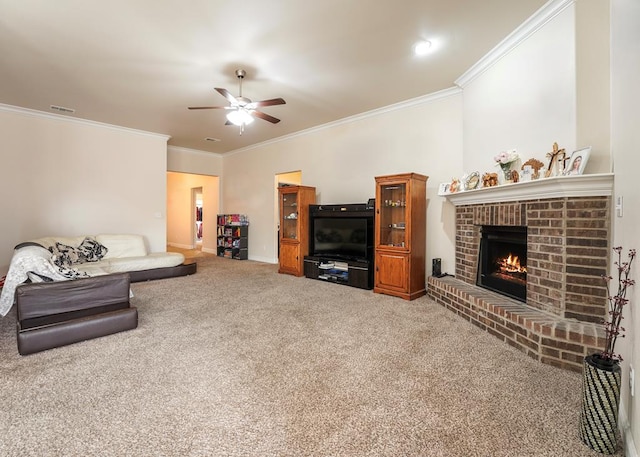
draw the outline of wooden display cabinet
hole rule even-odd
[[[426,294],[425,256],[426,242],[426,186],[427,176],[414,173],[392,175],[376,177],[375,224],[375,255],[374,292],[397,296],[407,300],[412,300]]]
[[[315,204],[316,194],[316,187],[300,186],[287,186],[279,188],[279,208],[280,214],[279,237],[279,273],[291,274],[297,276],[303,276],[304,272],[303,261],[309,250],[309,205]]]

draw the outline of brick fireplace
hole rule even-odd
[[[601,276],[609,272],[611,201],[614,177],[610,174],[599,174],[552,178],[464,192],[446,197],[456,208],[455,277],[428,278],[428,293],[434,300],[483,329],[541,362],[580,372],[583,358],[604,345],[604,334],[601,323],[606,313],[606,288]],[[482,226],[527,227],[527,266],[525,303],[477,286],[478,256]]]

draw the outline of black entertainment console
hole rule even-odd
[[[309,255],[304,257],[304,275],[308,278],[323,280],[365,289],[373,289],[374,253],[373,247],[374,227],[374,204],[371,200],[365,204],[327,205],[310,205],[309,224],[310,228],[309,239]]]
[[[304,275],[308,278],[323,280],[365,289],[373,289],[373,271],[371,262],[357,262],[353,261],[345,262],[341,262],[326,258],[311,256],[305,256],[304,261]]]

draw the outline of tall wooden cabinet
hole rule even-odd
[[[426,184],[428,177],[414,173],[392,175],[376,177],[375,224],[375,255],[374,292],[397,296],[407,300],[412,300],[426,294],[425,258],[426,238]]]
[[[316,187],[300,186],[287,186],[279,188],[279,206],[280,216],[279,239],[279,273],[291,274],[297,276],[303,276],[304,272],[303,266],[304,256],[308,255],[309,245],[309,205],[315,204],[316,194]]]

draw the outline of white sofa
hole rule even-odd
[[[143,236],[131,234],[100,234],[74,237],[44,237],[19,244],[15,249],[0,298],[0,316],[6,315],[14,304],[15,288],[26,282],[44,282],[68,280],[126,272],[131,275],[131,282],[185,275],[195,273],[196,263],[186,264],[183,254],[167,252],[149,253]],[[84,254],[71,259],[60,254],[66,250],[72,254],[82,246],[89,245],[98,249],[98,255],[90,255],[90,261]]]
[[[170,252],[149,253],[143,236],[132,234],[100,234],[93,236],[61,237],[45,237],[29,241],[33,243],[37,243],[50,250],[55,248],[57,243],[67,246],[78,247],[88,237],[95,240],[107,249],[106,255],[97,261],[73,264],[73,268],[82,273],[86,273],[90,276],[94,276],[106,274],[146,270],[150,269],[172,267],[182,264],[186,258],[181,254]]]

